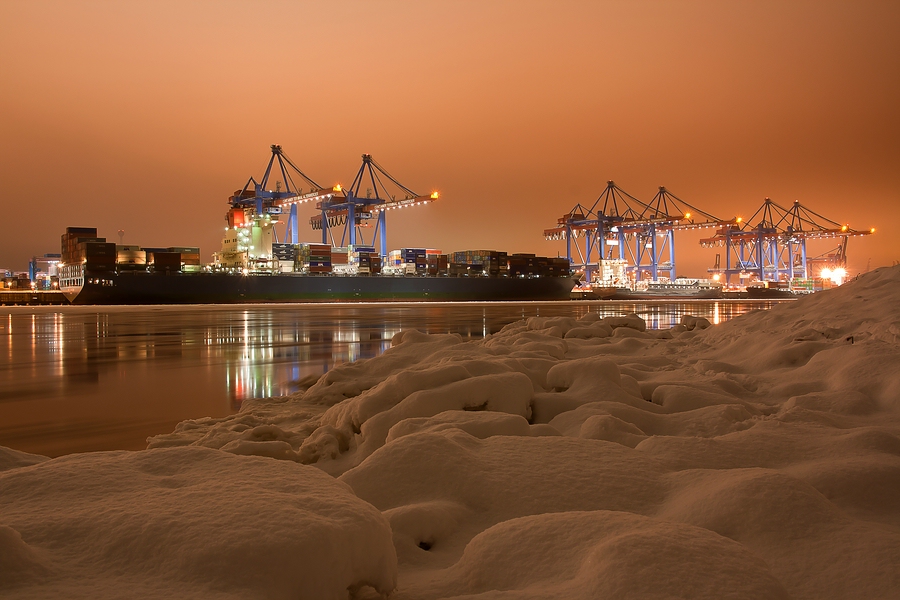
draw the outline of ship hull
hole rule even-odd
[[[357,276],[286,274],[243,275],[219,273],[111,273],[96,277],[86,277],[87,282],[80,288],[69,292],[72,304],[203,304],[368,301],[515,301],[568,299],[576,280],[564,277],[507,278],[485,277]]]
[[[724,297],[721,288],[702,288],[651,290],[636,290],[620,287],[607,287],[595,286],[581,296],[586,299],[615,300],[662,300],[720,299]]]
[[[746,288],[747,297],[751,299],[790,299],[798,297],[790,289],[774,288],[755,286],[750,286]]]
[[[630,300],[683,299],[687,300],[694,299],[719,299],[723,298],[723,293],[719,290],[705,290],[685,292],[672,291],[655,293],[649,292],[626,290],[618,290],[602,298],[613,300]]]

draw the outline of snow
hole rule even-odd
[[[338,366],[295,396],[248,401],[237,416],[183,422],[172,433],[150,439],[147,451],[73,455],[51,460],[0,448],[0,596],[12,598],[140,596],[359,598],[423,599],[452,598],[896,598],[900,587],[900,323],[900,267],[876,270],[838,288],[716,325],[690,315],[670,331],[650,331],[639,317],[529,318],[475,343],[456,336],[401,331],[383,356]]]
[[[134,452],[110,452],[71,455],[31,466],[5,470],[0,476],[0,516],[0,591],[4,598],[172,597],[271,598],[343,598],[348,591],[365,585],[387,592],[395,586],[397,564],[388,520],[373,507],[357,498],[348,487],[312,467],[257,457],[242,457],[204,448],[177,448]]]

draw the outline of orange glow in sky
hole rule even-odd
[[[767,196],[786,208],[796,200],[832,220],[875,235],[849,241],[849,274],[900,260],[900,247],[890,232],[900,216],[900,3],[887,1],[697,1],[485,2],[427,1],[331,2],[162,0],[157,2],[6,0],[0,4],[0,155],[5,227],[0,242],[0,266],[23,271],[30,256],[57,251],[65,226],[96,226],[108,240],[151,246],[200,246],[205,260],[220,247],[228,196],[265,170],[270,144],[279,144],[302,170],[322,185],[350,184],[364,151],[419,195],[440,190],[440,200],[408,211],[390,211],[388,247],[430,247],[449,251],[480,248],[555,255],[566,251],[563,241],[544,241],[542,233],[577,203],[590,207],[611,179],[636,198],[649,202],[661,184],[686,202],[722,218],[752,215]],[[699,247],[700,233],[676,233],[679,275],[702,275],[714,262],[716,250]],[[301,210],[301,239],[316,241],[319,234],[308,227],[309,208]]]

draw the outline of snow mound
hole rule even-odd
[[[64,597],[102,598],[128,596],[148,598],[170,597],[346,598],[350,591],[369,586],[385,594],[395,587],[397,565],[388,520],[370,506],[356,498],[347,486],[313,468],[269,459],[236,456],[202,448],[72,455],[0,473],[0,520],[0,594],[5,598]]]
[[[471,541],[460,561],[411,587],[407,594],[423,599],[462,596],[470,597],[558,599],[579,598],[749,598],[786,599],[790,596],[761,559],[737,543],[700,528],[619,512],[595,511],[554,513],[509,520],[488,529]]]
[[[194,446],[222,449],[181,448],[199,461],[197,478],[204,482],[233,463],[246,470],[227,487],[198,489],[197,504],[208,503],[216,516],[222,490],[259,483],[261,502],[278,520],[292,504],[257,469],[337,479],[336,492],[374,532],[354,536],[369,553],[334,565],[368,565],[333,586],[341,592],[367,581],[363,598],[390,589],[396,572],[395,599],[468,597],[513,598],[678,597],[705,598],[888,598],[900,587],[900,325],[900,267],[871,272],[839,288],[711,326],[707,320],[688,316],[670,330],[650,331],[638,315],[532,318],[515,322],[480,341],[463,343],[460,336],[401,331],[383,356],[339,366],[293,397],[255,400],[234,417],[185,421],[171,434],[150,439],[150,448]],[[62,581],[58,549],[41,542],[3,512],[0,522],[4,575],[24,593]],[[213,568],[194,554],[184,560],[201,565],[190,576],[176,570],[161,553],[143,560],[144,578],[120,565],[119,583],[134,580],[147,591],[182,576],[206,595],[226,593],[211,583]],[[39,472],[33,490],[50,489],[57,460],[0,453],[0,478]],[[45,495],[29,526],[39,531],[38,521],[53,523],[59,507],[81,502],[57,491]],[[252,552],[273,569],[286,564],[280,549],[296,542],[295,556],[309,551],[303,536]],[[97,518],[104,528],[114,515],[86,506],[70,520]],[[117,470],[83,457],[80,469],[98,473]],[[225,523],[237,537],[247,530],[246,517]],[[231,571],[221,576],[242,591],[252,587]],[[175,513],[159,508],[160,519],[178,525]],[[145,477],[132,468],[121,479]]]
[[[0,446],[0,472],[10,469],[37,464],[49,459],[43,456],[23,452]]]

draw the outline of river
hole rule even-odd
[[[377,355],[390,347],[391,338],[403,328],[433,333],[457,332],[467,339],[479,339],[513,321],[531,316],[581,316],[590,311],[605,316],[636,312],[654,329],[672,327],[686,314],[705,317],[717,324],[751,310],[770,308],[775,302],[720,300],[716,301],[464,303],[400,303],[123,307],[4,307],[0,315],[0,355],[7,357],[0,368],[0,445],[50,456],[87,451],[145,448],[147,436],[169,432],[182,420],[203,417],[222,417],[238,411],[247,398],[288,395],[296,390],[299,379],[322,374],[335,365]]]

